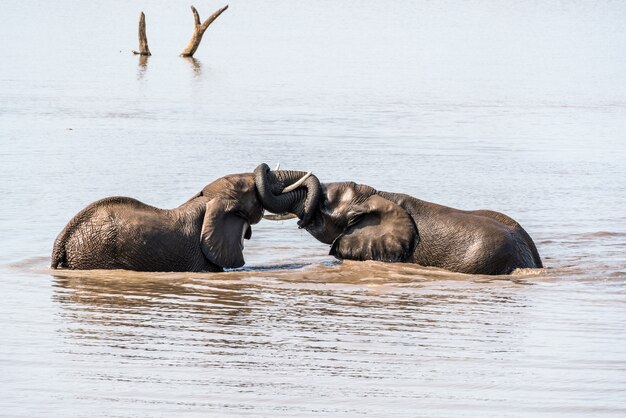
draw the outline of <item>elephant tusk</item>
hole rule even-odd
[[[297,215],[290,213],[283,213],[281,214],[272,214],[264,215],[263,218],[272,221],[279,221],[297,218]]]
[[[280,162],[278,162],[275,169],[274,170],[274,171],[278,171],[280,167]]]
[[[312,173],[313,172],[309,171],[303,177],[293,184],[283,189],[282,194],[287,193],[294,190],[304,183],[304,182]]]

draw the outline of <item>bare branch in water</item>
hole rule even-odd
[[[136,55],[147,56],[151,55],[148,45],[146,33],[145,16],[143,10],[140,15],[139,24],[138,34],[139,42],[139,51],[131,51]]]
[[[192,12],[194,16],[194,31],[192,37],[180,56],[185,57],[192,57],[196,51],[202,39],[202,37],[208,26],[228,8],[228,4],[222,8],[219,9],[210,16],[202,23],[200,23],[200,18],[198,13],[195,7],[191,5]]]

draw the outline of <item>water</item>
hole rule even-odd
[[[177,57],[191,34],[192,19],[188,2],[1,2],[0,49],[0,281],[0,416],[171,416],[175,414],[249,416],[358,415],[441,416],[626,415],[626,180],[626,55],[625,5],[614,2],[360,2],[235,2],[208,30],[194,61]],[[79,209],[104,196],[127,195],[160,207],[176,207],[214,179],[226,174],[251,171],[257,164],[279,162],[287,169],[312,170],[324,181],[350,180],[459,208],[500,210],[518,220],[534,238],[547,269],[499,277],[468,276],[402,264],[338,262],[325,254],[329,251],[290,221],[254,225],[243,269],[217,274],[151,274],[127,272],[54,272],[47,269],[54,237]],[[146,13],[148,39],[153,56],[143,64],[129,51],[137,48],[136,25],[140,9]],[[196,4],[203,19],[223,4]]]

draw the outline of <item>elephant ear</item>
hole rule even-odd
[[[330,254],[342,259],[359,260],[373,260],[391,262],[399,262],[404,261],[409,257],[418,241],[418,233],[414,223],[407,212],[398,205],[378,195],[373,195],[364,202],[352,208],[348,225],[342,234],[336,238],[331,247]]]
[[[249,239],[251,235],[250,223],[235,211],[236,203],[235,201],[216,198],[207,203],[201,231],[201,246],[204,256],[212,263],[222,267],[231,268],[237,268],[243,266],[245,262],[243,256],[243,239]]]

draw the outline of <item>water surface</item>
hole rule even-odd
[[[626,110],[625,5],[613,2],[393,2],[235,2],[209,29],[193,61],[177,57],[191,34],[190,4],[179,1],[77,3],[65,0],[48,4],[34,1],[0,3],[0,196],[0,287],[0,416],[171,416],[175,414],[249,416],[358,415],[443,416],[626,415],[626,212]],[[255,224],[243,269],[217,274],[49,271],[51,243],[68,220],[88,203],[105,196],[126,195],[163,208],[176,207],[213,180],[225,174],[252,171],[260,162],[279,162],[287,169],[312,170],[324,181],[350,180],[459,208],[500,210],[518,220],[534,239],[547,269],[520,271],[508,277],[468,276],[403,264],[340,262],[327,255],[329,249],[289,222]],[[137,48],[136,25],[140,9],[146,13],[148,39],[153,56],[143,62],[129,52]],[[203,18],[223,4],[196,4]]]

